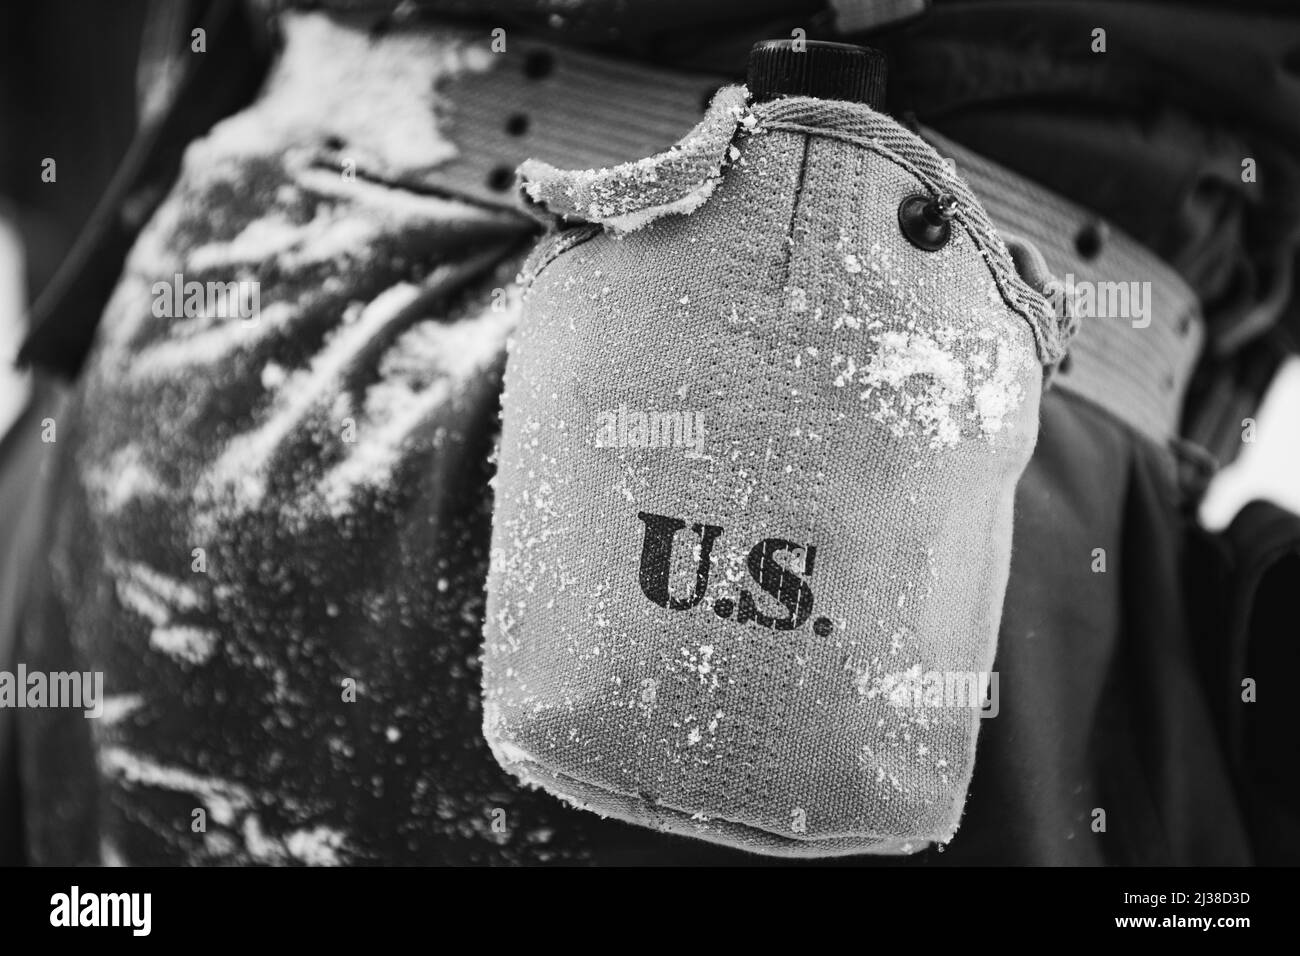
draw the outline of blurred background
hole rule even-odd
[[[137,63],[148,4],[143,0],[120,0],[111,4],[53,0],[39,3],[15,2],[0,6],[0,433],[8,429],[29,395],[29,377],[15,372],[12,361],[26,331],[26,308],[49,282],[87,223],[130,144],[136,127]],[[42,181],[43,161],[55,159],[54,182]]]

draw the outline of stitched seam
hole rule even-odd
[[[603,232],[599,226],[592,224],[585,224],[563,230],[542,240],[528,257],[519,271],[518,283],[525,292],[551,264],[561,256]]]
[[[801,151],[800,162],[794,190],[794,197],[789,221],[786,231],[786,248],[783,263],[782,286],[788,285],[794,252],[794,230],[803,199],[804,187],[810,143],[809,137],[804,135],[801,140]]]

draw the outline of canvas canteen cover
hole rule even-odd
[[[1041,256],[999,236],[967,185],[924,141],[866,103],[776,89],[751,71],[750,86],[721,89],[702,122],[666,153],[605,170],[563,171],[531,160],[519,170],[524,199],[555,226],[522,270],[522,319],[510,342],[499,451],[483,665],[484,733],[499,763],[524,782],[603,815],[760,853],[802,857],[914,852],[955,834],[971,775],[981,715],[996,714],[995,646],[1009,566],[1014,489],[1036,443],[1040,394],[1073,329],[1047,302]]]

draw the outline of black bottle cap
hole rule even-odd
[[[868,47],[848,44],[816,41],[799,41],[799,50],[794,40],[761,41],[753,46],[748,59],[747,86],[754,102],[763,102],[786,96],[803,96],[859,102],[878,110],[884,110],[886,62],[883,52]]]

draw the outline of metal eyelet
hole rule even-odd
[[[944,192],[932,197],[925,194],[914,194],[903,200],[898,209],[898,219],[901,230],[912,244],[926,251],[936,251],[946,245],[951,236],[951,221],[957,211],[957,200],[953,194]]]

